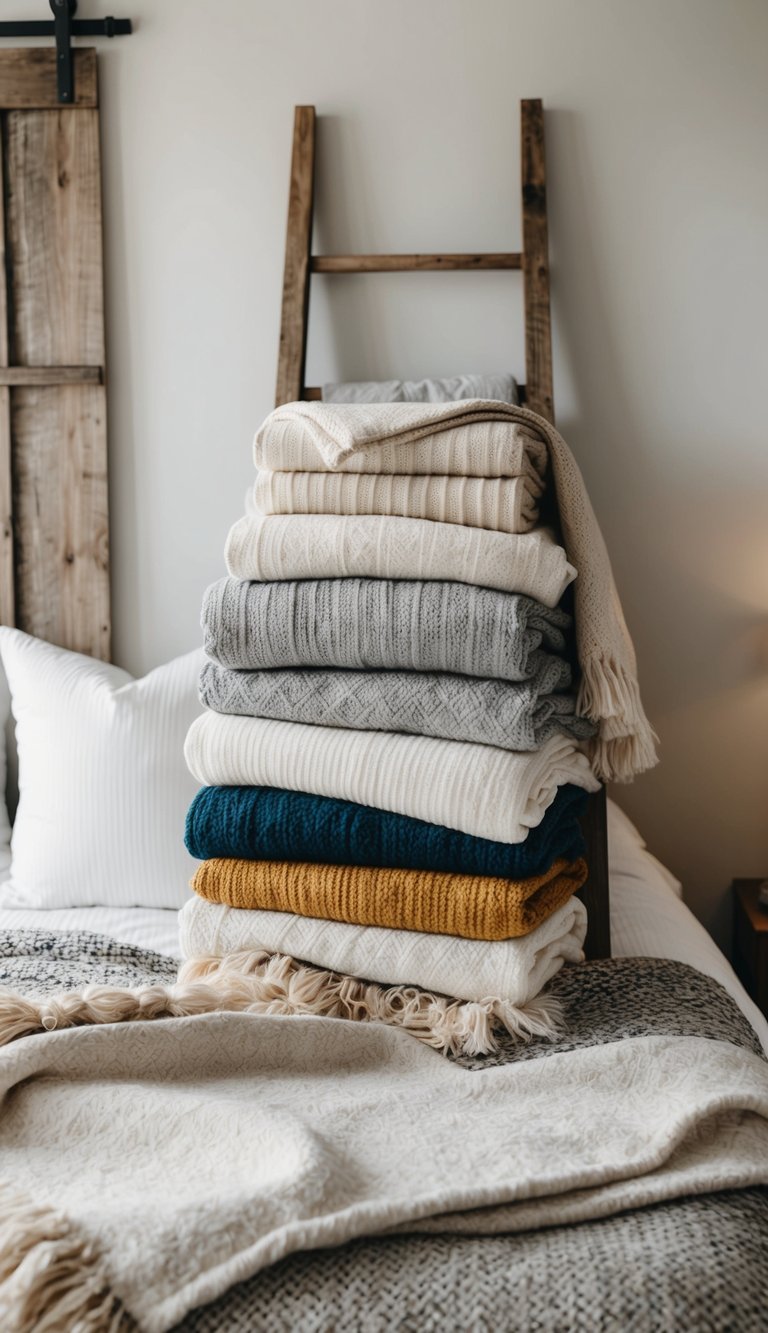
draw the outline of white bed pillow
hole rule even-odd
[[[204,658],[202,649],[174,660],[137,681],[119,668],[53,646],[16,630],[0,627],[0,650],[10,690],[19,760],[19,800],[11,842],[11,874],[3,893],[3,905],[36,908],[59,908],[96,906],[174,908],[183,905],[196,864],[186,851],[183,841],[185,814],[198,786],[187,770],[183,755],[185,733],[200,710],[196,686]]]

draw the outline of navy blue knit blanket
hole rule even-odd
[[[575,862],[586,850],[578,819],[586,804],[586,793],[576,786],[564,785],[541,822],[521,844],[505,844],[476,837],[409,817],[334,798],[265,787],[204,787],[198,792],[187,814],[185,841],[190,854],[199,859],[219,857],[432,870],[519,879],[543,873],[560,857]]]

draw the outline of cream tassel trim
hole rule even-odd
[[[69,1220],[49,1207],[37,1205],[0,1182],[0,1328],[6,1333],[128,1333],[137,1327],[109,1287],[98,1248],[81,1234]]]
[[[496,1035],[501,1028],[522,1042],[536,1036],[554,1040],[562,1017],[561,1004],[551,996],[541,995],[520,1006],[496,997],[472,1003],[401,985],[387,988],[298,962],[286,955],[244,951],[217,958],[190,959],[181,966],[176,984],[132,989],[95,986],[49,999],[36,1000],[0,991],[0,1046],[27,1035],[72,1027],[186,1016],[219,1011],[234,1011],[266,1014],[313,1015],[382,1023],[398,1027],[444,1054],[485,1055],[497,1050]]]
[[[628,782],[636,775],[653,767],[658,761],[656,746],[658,739],[643,710],[638,684],[611,660],[594,656],[581,662],[581,677],[576,706],[576,712],[599,724],[598,737],[587,745],[594,773],[603,781]]]

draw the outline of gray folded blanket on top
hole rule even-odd
[[[401,732],[491,745],[514,751],[535,751],[557,731],[583,740],[592,736],[596,727],[587,719],[576,715],[574,695],[550,693],[560,677],[560,662],[554,657],[543,657],[540,671],[531,680],[518,683],[442,673],[410,671],[358,671],[339,669],[279,669],[256,671],[232,670],[211,661],[204,666],[199,684],[202,705],[217,712],[364,730]]]
[[[534,678],[548,658],[552,664],[547,692],[569,688],[572,672],[567,660],[550,655],[565,652],[571,618],[559,608],[549,609],[528,597],[455,582],[347,578],[260,583],[227,578],[209,587],[204,597],[202,623],[206,653],[222,665],[240,669],[300,667],[330,667],[438,672],[516,681]]]
[[[362,402],[448,402],[473,398],[498,400],[513,404],[518,402],[517,382],[509,373],[485,374],[465,374],[439,379],[429,378],[418,381],[390,380],[386,381],[366,381],[326,384],[323,387],[323,401],[339,403]]]

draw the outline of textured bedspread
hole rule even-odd
[[[649,1207],[654,1172],[631,1182],[625,1211],[615,1215],[608,1199],[595,1216],[595,1189],[557,1197],[560,1209],[521,1228],[520,1204],[494,1206],[407,1222],[397,1235],[355,1239],[337,1247],[290,1255],[183,1317],[180,1323],[152,1319],[144,1326],[196,1333],[226,1333],[230,1330],[267,1330],[271,1333],[384,1333],[393,1328],[422,1333],[463,1333],[468,1330],[606,1333],[621,1328],[637,1333],[662,1333],[682,1328],[747,1333],[764,1328],[768,1281],[764,1258],[768,1237],[768,1191],[756,1186],[708,1193],[702,1178],[685,1197],[685,1180],[666,1200]],[[701,1059],[722,1057],[739,1079],[741,1069],[753,1068],[758,1082],[763,1064],[757,1039],[740,1011],[717,984],[684,964],[648,959],[603,961],[565,969],[551,984],[564,1009],[566,1031],[555,1043],[533,1039],[526,1047],[511,1042],[493,1058],[460,1060],[473,1087],[476,1072],[500,1065],[547,1069],[591,1051],[613,1052],[617,1078],[637,1039],[681,1053],[698,1049]],[[55,935],[37,931],[0,936],[0,983],[18,991],[50,994],[92,981],[136,985],[173,979],[174,964],[158,955],[88,934]],[[711,1125],[700,1124],[695,1151],[706,1168],[708,1148],[715,1149]],[[579,1205],[588,1193],[593,1199],[592,1217]],[[749,1112],[739,1111],[732,1118],[732,1128]],[[596,1145],[608,1126],[596,1126]],[[558,1221],[581,1219],[579,1225],[561,1226]]]

